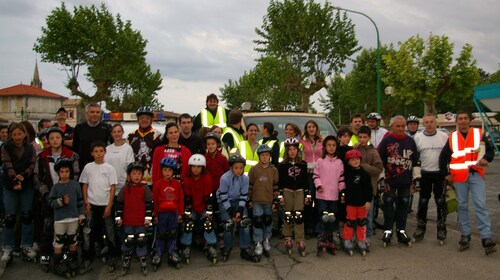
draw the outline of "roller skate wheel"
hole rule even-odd
[[[388,242],[384,242],[383,245],[384,249],[385,248],[388,246]]]
[[[124,277],[127,273],[127,269],[123,269],[121,273]]]
[[[190,258],[186,258],[186,260],[185,260],[187,265],[191,264],[190,263]]]
[[[354,252],[353,254],[353,250],[349,250],[348,252],[349,256],[353,256]]]
[[[214,265],[216,265],[217,261],[217,259],[215,258],[213,258],[212,263]]]
[[[292,250],[291,249],[287,249],[287,252],[289,256],[292,256]]]
[[[440,240],[439,243],[442,247],[444,244],[444,240]]]
[[[151,267],[153,268],[153,272],[156,272],[158,268],[158,266],[154,265]]]
[[[50,272],[48,271],[50,270],[48,265],[42,265],[42,271],[46,273]]]
[[[407,246],[411,248],[413,244],[412,242],[409,242]]]
[[[365,257],[367,253],[365,250],[361,250],[363,251],[361,253],[363,257]]]

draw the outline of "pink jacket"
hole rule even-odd
[[[339,197],[339,191],[345,188],[344,175],[344,166],[342,161],[336,157],[330,157],[326,156],[323,160],[323,158],[318,159],[317,163],[314,169],[314,185],[317,187],[322,186],[324,192],[316,192],[316,198],[319,199],[331,201],[337,201]]]
[[[317,140],[316,144],[316,148],[314,152],[313,151],[313,146],[309,141],[304,139],[300,139],[300,144],[301,142],[303,146],[304,162],[305,160],[308,164],[308,168],[313,168],[314,164],[311,165],[311,163],[316,163],[321,156],[322,154],[322,141]]]

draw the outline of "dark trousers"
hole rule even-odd
[[[408,205],[410,193],[410,185],[391,185],[388,191],[384,195],[384,207],[383,211],[384,215],[384,226],[386,230],[392,230],[393,228],[394,222],[396,222],[396,230],[403,230],[406,228],[406,224],[408,212]]]
[[[427,221],[428,203],[432,193],[434,194],[434,198],[437,208],[437,221],[443,220],[445,215],[444,210],[445,202],[443,193],[444,191],[443,178],[440,174],[436,173],[422,173],[421,182],[421,189],[419,193],[419,197],[417,219]]]

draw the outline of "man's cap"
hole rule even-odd
[[[56,114],[60,113],[58,112],[63,112],[67,113],[67,112],[64,107],[60,107],[57,111]]]

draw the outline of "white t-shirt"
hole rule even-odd
[[[117,182],[117,176],[114,167],[109,164],[105,162],[101,164],[97,164],[94,162],[89,162],[84,168],[81,174],[79,181],[81,183],[87,183],[87,190],[88,202],[94,205],[102,206],[106,206],[108,204],[110,196],[111,184],[116,186]]]
[[[420,132],[415,135],[414,139],[416,143],[420,156],[421,167],[422,171],[433,172],[439,171],[439,158],[441,151],[449,139],[447,134],[441,131],[437,131],[436,134],[429,136],[424,132]]]
[[[385,136],[387,134],[388,130],[382,127],[378,127],[377,129],[372,129],[371,132],[371,137],[370,135],[371,140],[370,141],[373,146],[373,147],[377,148],[380,143]]]
[[[126,170],[129,164],[135,161],[134,154],[132,149],[130,145],[126,143],[122,144],[124,145],[118,146],[112,144],[107,146],[104,161],[114,167],[116,172],[117,178],[118,184],[117,182],[116,188],[115,195],[118,195],[119,191],[122,189],[126,182],[127,175]]]

